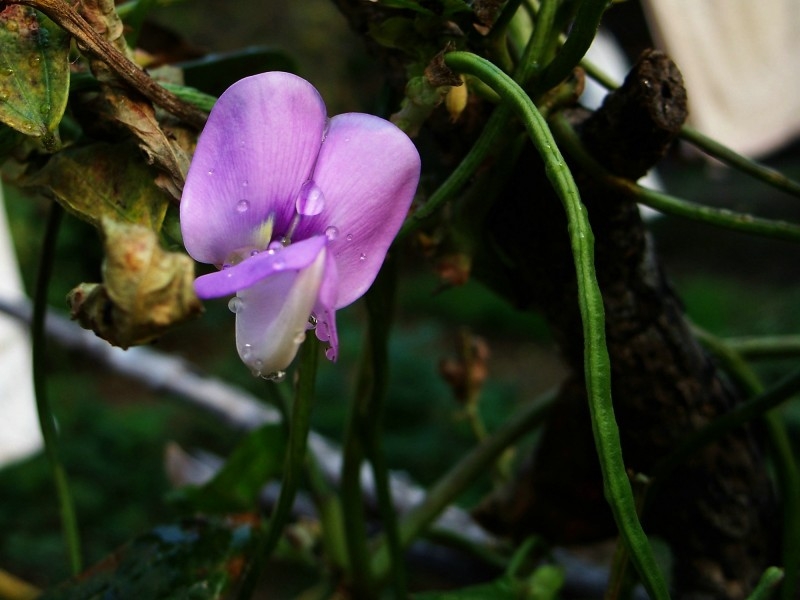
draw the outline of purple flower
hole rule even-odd
[[[308,328],[316,324],[316,336],[330,345],[325,355],[335,361],[338,345],[334,312],[358,299],[370,287],[408,210],[419,180],[420,158],[411,140],[390,122],[368,114],[348,113],[328,119],[323,99],[311,84],[289,73],[270,72],[243,79],[229,88],[217,102],[202,133],[188,173],[181,203],[181,227],[187,252],[198,261],[213,264],[222,270],[199,277],[194,286],[200,299],[235,295],[228,305],[236,315],[236,344],[240,357],[254,373],[266,376],[281,371],[291,363]]]

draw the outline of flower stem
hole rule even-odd
[[[615,419],[611,395],[610,364],[605,338],[605,323],[603,303],[594,268],[594,242],[586,211],[581,202],[577,187],[544,119],[532,101],[518,85],[489,61],[468,52],[452,52],[445,56],[445,63],[454,70],[480,78],[510,104],[522,122],[544,162],[547,176],[560,199],[567,215],[569,234],[577,276],[578,298],[583,326],[584,344],[584,372],[594,437],[602,472],[606,497],[622,538],[630,550],[632,560],[647,591],[654,600],[662,600],[670,597],[665,581],[656,563],[648,540],[638,519],[634,498],[622,456],[618,426]]]
[[[749,214],[700,205],[663,193],[645,188],[627,179],[613,175],[604,169],[583,147],[577,135],[565,116],[559,114],[554,116],[551,121],[552,127],[562,145],[584,170],[597,180],[628,195],[640,203],[664,213],[684,217],[741,232],[797,242],[800,241],[800,226],[789,222],[759,218]]]
[[[263,567],[279,541],[284,527],[290,516],[304,464],[314,397],[319,350],[315,339],[307,339],[300,349],[299,374],[295,397],[291,410],[291,420],[280,493],[267,527],[255,550],[239,593],[239,599],[250,599],[258,582]]]
[[[364,442],[365,412],[366,398],[369,392],[368,349],[362,357],[356,390],[352,398],[344,434],[342,475],[341,473],[341,499],[343,511],[343,525],[348,558],[350,581],[350,590],[354,598],[370,598],[373,584],[367,541],[368,537],[365,516],[365,509],[361,485],[361,469],[365,454]]]
[[[405,561],[399,538],[396,514],[391,493],[388,468],[381,442],[389,375],[389,358],[388,345],[395,301],[396,277],[396,262],[388,257],[365,298],[368,317],[370,373],[372,377],[370,398],[366,409],[365,446],[366,454],[372,468],[379,511],[390,557],[392,581],[396,598],[400,600],[407,598]]]
[[[552,391],[531,402],[516,415],[486,437],[484,441],[465,456],[428,491],[423,501],[412,509],[401,521],[399,529],[399,539],[402,547],[406,547],[415,539],[466,489],[513,443],[542,423],[554,401],[556,394]],[[377,579],[385,577],[389,570],[389,556],[386,548],[382,544],[376,552],[373,560],[374,570]]]
[[[63,214],[62,206],[54,202],[50,207],[40,259],[40,263],[35,291],[31,329],[32,349],[33,380],[38,416],[46,455],[51,469],[60,508],[61,522],[72,574],[77,576],[82,570],[81,546],[74,505],[70,492],[66,472],[59,456],[58,445],[58,435],[47,393],[45,324],[48,291],[54,262],[56,242]]]

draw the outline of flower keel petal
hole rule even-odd
[[[304,339],[309,316],[315,304],[324,275],[327,253],[323,247],[309,266],[299,271],[277,273],[236,294],[239,299],[236,316],[236,346],[241,359],[256,375],[267,376],[283,370],[291,363]]]

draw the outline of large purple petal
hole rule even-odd
[[[314,237],[292,244],[285,248],[279,249],[273,254],[263,252],[247,258],[239,264],[226,268],[220,271],[201,276],[195,280],[195,290],[199,298],[205,299],[232,295],[253,285],[260,280],[282,271],[296,271],[308,267],[320,253],[326,244],[326,236],[314,236]]]
[[[237,349],[242,360],[255,374],[266,375],[285,369],[295,357],[299,346],[305,338],[308,321],[324,276],[327,254],[323,249],[309,266],[299,271],[277,273],[237,293],[236,320],[236,339]]]
[[[420,161],[416,147],[404,133],[388,121],[367,114],[349,113],[331,118],[314,173],[314,180],[325,196],[324,208],[320,214],[303,220],[298,232],[301,238],[313,232],[328,231],[332,240],[328,246],[336,261],[339,280],[339,288],[335,306],[340,309],[360,297],[373,282],[388,249],[407,213],[419,181]]]
[[[184,242],[188,253],[199,262],[222,264],[231,252],[243,247],[259,245],[256,232],[274,213],[276,234],[283,234],[293,216],[296,197],[302,185],[310,176],[319,151],[326,123],[326,108],[317,90],[305,80],[287,73],[271,72],[246,78],[232,85],[218,100],[200,137],[187,177],[181,203],[181,223]]]

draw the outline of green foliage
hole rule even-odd
[[[278,476],[282,472],[286,441],[286,428],[279,424],[268,424],[248,434],[229,456],[222,469],[207,483],[199,487],[189,486],[176,491],[172,497],[174,501],[202,512],[223,514],[232,512],[251,511],[257,509],[259,493],[269,480]]]

